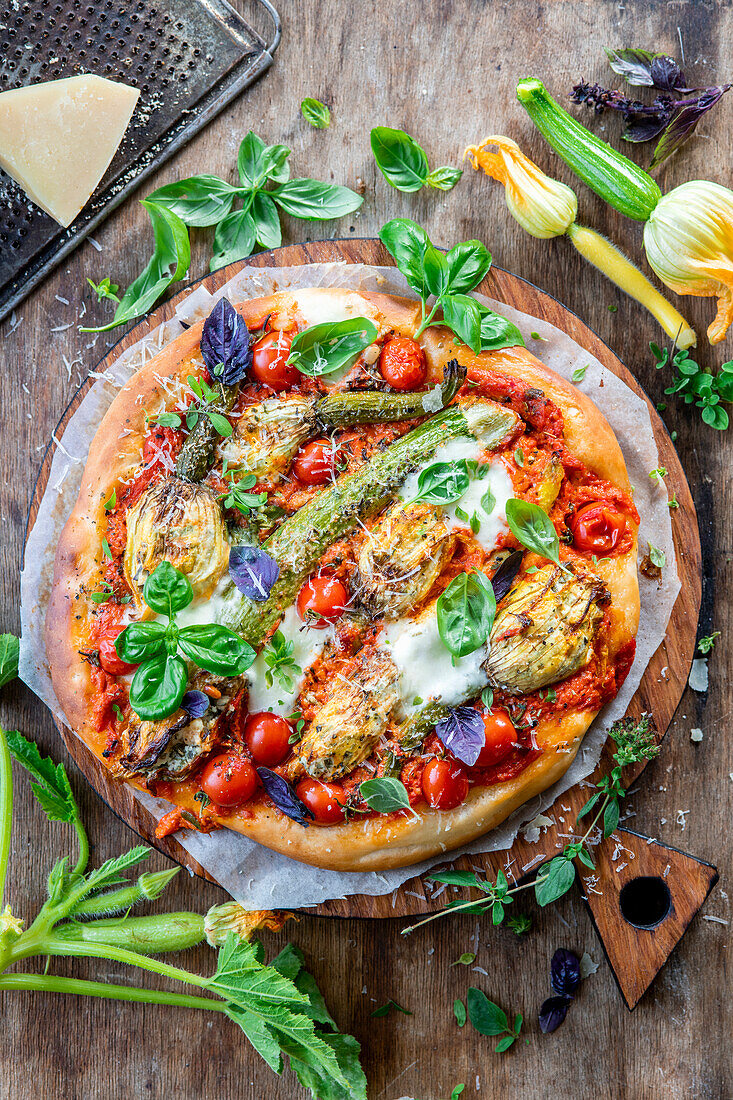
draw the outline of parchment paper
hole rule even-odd
[[[221,295],[233,301],[270,294],[279,289],[330,286],[395,293],[415,298],[400,274],[394,269],[334,263],[287,268],[244,269],[213,296],[202,285],[191,292],[177,310],[176,319],[163,324],[121,356],[109,370],[95,376],[96,381],[67,426],[54,454],[49,480],[26,550],[21,582],[22,639],[19,675],[63,723],[65,719],[52,688],[43,640],[43,624],[52,581],[55,549],[63,526],[75,500],[91,440],[106,409],[132,373],[183,330],[180,320],[189,323],[206,316]],[[617,698],[602,711],[586,735],[577,758],[559,783],[515,812],[502,826],[449,856],[510,848],[520,826],[551,805],[558,795],[594,771],[610,724],[624,714],[649,660],[661,642],[679,589],[666,489],[649,479],[649,472],[659,465],[647,404],[589,354],[556,327],[477,294],[477,298],[517,324],[529,348],[546,364],[570,380],[575,369],[586,365],[585,377],[576,385],[589,395],[609,420],[623,449],[641,520],[640,551],[646,553],[648,541],[665,552],[667,563],[659,584],[640,575],[641,617],[635,662]],[[176,835],[180,842],[219,883],[248,908],[298,908],[357,893],[375,895],[392,892],[407,879],[447,859],[445,854],[412,867],[380,873],[350,873],[329,871],[303,865],[225,829],[205,835],[184,829]],[[171,808],[169,804],[148,794],[132,792],[158,817]]]

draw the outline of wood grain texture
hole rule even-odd
[[[577,316],[554,298],[508,272],[494,268],[478,289],[491,297],[558,326],[647,401],[659,451],[659,462],[676,484],[679,507],[675,512],[674,536],[682,585],[664,642],[649,665],[628,711],[638,717],[644,711],[653,714],[660,743],[682,694],[694,652],[701,595],[701,557],[696,514],[682,467],[659,415],[625,366]],[[61,731],[68,750],[87,779],[113,810],[149,842],[197,874],[216,882],[178,842],[175,836],[160,840],[155,839],[156,818],[136,800],[131,787],[113,779],[102,763],[66,726]],[[561,795],[550,813],[559,821],[532,845],[520,836],[510,850],[465,857],[459,865],[479,867],[494,879],[499,868],[508,869],[511,876],[521,880],[524,866],[531,862],[536,869],[539,855],[552,856],[562,844],[561,835],[587,798],[582,788],[577,787]],[[391,258],[378,240],[359,239],[293,245],[260,254],[246,262],[250,267],[289,266],[321,262],[391,264]],[[445,903],[444,896],[432,901],[425,894],[423,881],[418,877],[409,881],[394,895],[352,895],[317,906],[311,911],[330,916],[369,918],[416,915],[440,909]],[[192,289],[183,290],[126,333],[96,368],[96,374],[105,372],[126,350],[168,318]],[[46,490],[55,444],[45,454],[30,507],[29,531]],[[608,908],[595,921],[610,953],[619,929],[619,913]],[[197,281],[212,293],[235,275],[244,265],[240,262]],[[54,434],[62,444],[65,425],[77,408],[93,379],[89,379],[73,398]],[[656,972],[649,972],[650,957],[639,957],[644,989]],[[609,750],[605,750],[597,774],[607,774],[613,765]],[[606,874],[600,876],[596,888],[604,891]],[[628,775],[629,785],[640,774],[641,768]],[[613,865],[605,864],[607,874],[614,875]],[[697,899],[701,905],[708,891],[702,891]]]
[[[376,173],[367,132],[376,124],[402,126],[423,142],[432,164],[459,164],[463,146],[496,132],[512,135],[549,172],[571,184],[572,178],[534,131],[513,97],[518,77],[540,75],[560,99],[579,78],[609,81],[602,46],[636,45],[678,53],[680,28],[689,80],[701,84],[730,78],[733,7],[704,0],[606,2],[566,0],[489,3],[478,0],[369,0],[347,7],[339,0],[279,0],[285,33],[272,70],[149,182],[150,190],[183,176],[209,171],[234,181],[237,145],[248,129],[292,147],[292,173],[367,187],[360,216],[322,227],[285,219],[285,242],[324,236],[373,236],[390,216],[412,216],[443,246],[474,236],[485,239],[499,264],[558,296],[621,356],[654,401],[668,403],[662,419],[678,433],[676,444],[700,517],[704,566],[702,633],[721,630],[707,695],[686,691],[662,749],[625,805],[635,830],[696,852],[721,868],[721,883],[634,1014],[626,1013],[577,890],[548,910],[538,910],[528,893],[516,908],[534,916],[533,930],[522,939],[470,916],[437,922],[406,938],[399,935],[404,921],[331,920],[307,916],[286,932],[303,950],[340,1025],[361,1040],[372,1100],[447,1100],[455,1083],[466,1082],[465,1095],[544,1100],[561,1089],[575,1100],[726,1100],[733,1095],[731,1062],[730,927],[704,918],[731,919],[729,898],[733,851],[730,719],[733,703],[730,668],[733,502],[733,433],[714,433],[691,411],[663,393],[669,372],[655,372],[647,346],[660,332],[647,315],[580,260],[566,241],[533,241],[510,219],[495,184],[470,171],[451,193],[398,194]],[[290,1073],[274,1078],[232,1024],[188,1012],[45,996],[0,998],[0,1098],[54,1100],[59,1095],[98,1100],[195,1100],[208,1094],[226,1100],[306,1100]],[[19,571],[28,503],[45,445],[63,409],[116,334],[94,337],[49,329],[75,320],[83,301],[87,311],[81,323],[105,321],[107,307],[95,303],[84,277],[128,284],[149,258],[151,240],[147,215],[132,198],[96,234],[102,253],[87,243],[23,305],[15,332],[6,321],[0,331],[0,431],[2,438],[0,570],[1,630],[18,630]],[[46,824],[19,775],[10,892],[15,911],[28,919],[44,898],[46,870],[72,843],[67,828]],[[731,185],[733,100],[729,94],[701,124],[698,136],[657,173],[664,191],[688,179],[709,178]],[[524,1012],[529,1041],[500,1058],[489,1040],[454,1023],[450,1005],[476,984],[507,1009]],[[539,1034],[536,1012],[549,991],[549,960],[558,946],[589,952],[602,967],[586,981],[562,1028],[550,1037]],[[94,858],[99,862],[134,844],[137,838],[99,800],[71,764],[70,772],[90,829]],[[69,764],[47,711],[21,686],[3,689],[0,713],[4,725],[22,729]],[[608,209],[586,188],[576,183],[582,219],[640,259],[640,227]],[[221,889],[181,874],[166,895],[169,908],[204,908],[225,898]],[[54,963],[56,972],[118,981],[137,980],[119,966],[81,962]],[[315,131],[300,119],[299,101],[310,94],[330,103],[334,115],[330,130]],[[194,230],[192,276],[205,273],[210,257],[210,233]],[[712,315],[710,302],[682,299],[685,314],[702,333]],[[700,363],[712,367],[733,355],[731,339],[717,349],[701,348]],[[211,971],[211,952],[201,948],[180,958],[193,970]],[[369,1016],[391,996],[415,1015]],[[620,119],[586,120],[617,145]],[[449,965],[464,951],[475,951],[482,974]],[[632,157],[648,165],[649,148],[630,147]],[[704,742],[690,743],[690,728],[703,727]],[[277,950],[284,937],[266,936],[267,950]],[[151,870],[169,865],[153,852]]]

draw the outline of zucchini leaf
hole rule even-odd
[[[64,765],[60,763],[56,765],[49,757],[42,757],[36,743],[27,739],[17,731],[7,731],[6,736],[9,749],[14,759],[32,775],[31,790],[41,805],[49,820],[73,824],[79,819],[79,812]]]
[[[20,640],[13,634],[0,634],[0,688],[18,676],[18,670]]]

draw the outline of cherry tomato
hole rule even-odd
[[[618,547],[628,525],[625,516],[613,505],[602,502],[596,502],[582,506],[572,518],[570,522],[576,548],[582,551],[597,553],[610,553]]]
[[[422,777],[422,788],[424,796],[431,807],[447,810],[455,808],[463,802],[468,792],[469,784],[465,768],[461,763],[450,759],[432,758],[425,767]]]
[[[297,598],[297,610],[300,618],[310,626],[320,630],[326,628],[332,620],[338,618],[344,611],[349,597],[344,585],[338,579],[325,575],[316,575],[308,580],[301,589]]]
[[[275,391],[281,391],[295,384],[301,376],[296,368],[287,364],[292,342],[296,334],[294,331],[273,330],[262,337],[254,344],[251,374],[260,383],[268,386]]]
[[[137,668],[138,664],[131,664],[123,660],[118,654],[115,647],[115,640],[126,627],[120,624],[108,625],[100,637],[98,645],[100,664],[103,670],[112,675],[120,675],[132,672]]]
[[[232,807],[249,800],[257,787],[258,779],[256,771],[252,764],[241,755],[234,753],[224,753],[209,761],[202,773],[200,784],[203,791],[213,802],[222,807]]]
[[[306,485],[317,485],[330,482],[334,475],[335,466],[339,453],[332,440],[324,438],[315,440],[309,442],[299,450],[294,459],[292,468],[296,477]]]
[[[476,767],[488,767],[500,763],[512,752],[513,746],[517,740],[517,734],[514,726],[506,711],[495,709],[484,714],[485,742],[476,762]]]
[[[284,718],[269,712],[260,712],[249,715],[245,724],[245,740],[256,763],[271,766],[281,763],[290,750],[289,739],[293,732],[292,727]]]
[[[412,338],[401,336],[388,340],[382,348],[379,361],[380,372],[385,381],[394,389],[402,391],[413,390],[424,383],[427,372],[424,350]]]
[[[310,778],[305,778],[298,783],[296,790],[297,796],[313,814],[316,822],[322,824],[333,824],[343,821],[345,816],[343,806],[346,801],[346,794],[343,788],[338,784],[321,781]]]

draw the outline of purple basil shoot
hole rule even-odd
[[[193,689],[186,692],[181,701],[181,707],[188,713],[191,718],[201,718],[208,711],[211,702],[210,698],[203,692],[199,690]]]
[[[558,949],[553,956],[551,963],[551,981],[552,987],[557,994],[563,996],[573,997],[576,993],[580,983],[580,962],[576,954],[571,951],[563,949]]]
[[[260,602],[267,600],[273,585],[278,578],[280,569],[277,561],[259,547],[245,545],[231,547],[229,561],[229,573],[239,591],[252,600]]]
[[[202,354],[207,367],[211,374],[225,385],[232,385],[242,380],[252,362],[252,351],[250,345],[250,335],[246,324],[237,311],[226,298],[221,298],[217,303],[204,323],[200,343]]]
[[[564,1022],[571,1001],[571,997],[555,996],[544,1001],[539,1010],[539,1022],[541,1030],[545,1034],[553,1032]]]
[[[286,780],[267,767],[259,766],[256,771],[268,796],[278,809],[287,816],[302,825],[307,827],[313,818],[313,814],[297,796],[292,787]]]
[[[461,706],[451,710],[447,716],[436,724],[436,731],[443,744],[460,760],[470,766],[475,764],[485,743],[485,729],[483,717],[480,712],[468,706]]]

